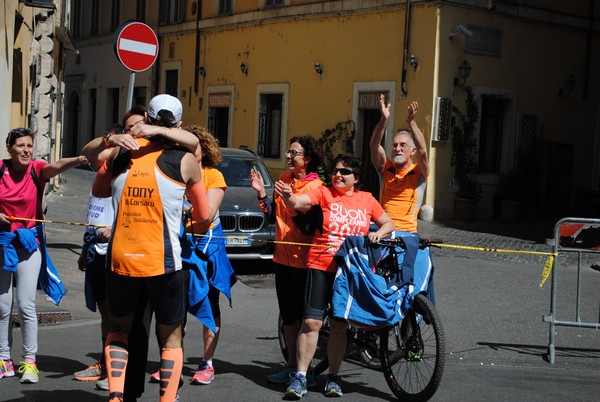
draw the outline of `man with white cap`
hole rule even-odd
[[[192,200],[194,219],[205,222],[208,218],[208,205],[199,167],[193,155],[176,147],[164,146],[162,138],[173,139],[173,135],[184,135],[178,127],[181,123],[182,106],[178,99],[168,95],[159,95],[150,101],[147,114],[148,124],[141,122],[129,128],[127,135],[103,137],[104,146],[118,145],[107,161],[107,167],[112,173],[113,179],[111,187],[116,218],[109,246],[109,265],[106,280],[108,310],[111,316],[105,351],[111,401],[122,400],[128,356],[128,337],[138,299],[146,294],[155,314],[161,345],[161,372],[160,401],[173,401],[176,396],[183,364],[182,339],[182,323],[186,313],[184,299],[186,290],[182,267],[179,234],[183,195],[186,189]]]

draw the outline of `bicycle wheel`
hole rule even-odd
[[[440,317],[431,302],[423,295],[419,294],[415,297],[412,306],[407,315],[398,326],[387,328],[381,331],[381,352],[380,357],[385,378],[394,395],[402,400],[415,401],[427,400],[433,396],[441,381],[445,365],[445,338]],[[394,352],[393,347],[399,347]]]
[[[323,325],[320,331],[316,350],[311,363],[309,370],[315,376],[319,375],[325,371],[328,367],[327,348],[327,344],[329,337],[329,309],[323,321]],[[278,337],[280,349],[286,362],[288,362],[288,351],[284,333],[283,321],[280,314],[278,321]]]

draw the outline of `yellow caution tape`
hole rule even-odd
[[[482,247],[466,246],[432,242],[431,244],[437,247],[459,249],[476,251],[502,253],[528,254],[533,255],[548,255],[542,274],[542,277],[539,285],[541,288],[550,274],[554,263],[554,258],[559,254],[555,252],[544,252],[536,251],[516,250]],[[10,216],[9,220],[16,220],[31,221],[43,223],[48,223],[63,224],[79,226],[93,226],[99,228],[103,228],[107,226],[103,225],[97,225],[85,223],[70,222],[46,220],[39,219],[21,218]],[[253,241],[278,244],[294,245],[312,247],[331,248],[332,246],[328,245],[307,243],[271,240],[253,239]],[[226,239],[233,236],[211,236],[213,237]],[[204,234],[192,234],[198,237],[205,236]]]

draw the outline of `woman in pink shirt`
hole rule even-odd
[[[45,185],[49,179],[70,168],[87,163],[87,159],[82,156],[61,159],[53,163],[33,159],[34,134],[30,129],[19,128],[9,131],[6,141],[9,158],[0,162],[0,258],[0,378],[14,376],[15,372],[11,356],[11,339],[10,332],[12,328],[10,321],[13,301],[12,284],[16,279],[16,294],[23,337],[24,356],[18,372],[22,374],[21,383],[37,383],[39,379],[35,360],[38,346],[37,337],[37,317],[35,299],[37,286],[43,259],[39,246],[41,237],[43,243],[43,232],[36,221],[43,219],[42,197]]]

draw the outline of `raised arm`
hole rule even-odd
[[[130,133],[135,137],[142,137],[146,138],[156,136],[161,136],[187,149],[193,153],[196,151],[199,141],[195,135],[179,127],[171,127],[171,128],[160,126],[141,123],[132,126]]]
[[[96,169],[98,168],[104,160],[109,159],[114,154],[118,153],[118,147],[130,150],[134,150],[139,149],[139,145],[130,134],[122,134],[110,133],[110,136],[106,136],[98,137],[92,140],[85,145],[82,150],[82,153]]]
[[[385,150],[382,146],[381,143],[383,139],[385,131],[390,114],[391,104],[385,104],[385,96],[380,93],[380,106],[381,116],[379,121],[373,131],[370,143],[370,151],[372,164],[378,172],[382,171],[386,161],[386,154]]]
[[[187,185],[187,192],[190,197],[190,200],[192,204],[192,218],[198,222],[209,222],[209,205],[206,190],[203,183],[200,168],[194,156],[190,153],[186,153],[181,161],[181,169],[182,177]]]
[[[42,175],[45,180],[48,180],[53,177],[71,168],[89,163],[86,157],[82,155],[79,156],[75,157],[62,158],[52,163],[49,163],[44,166],[42,170]]]
[[[415,156],[421,175],[427,178],[429,174],[429,168],[427,146],[424,136],[417,124],[415,117],[418,110],[418,102],[414,101],[408,106],[408,112],[407,121],[413,135],[413,140],[415,144],[416,150]]]
[[[281,196],[287,208],[292,208],[298,211],[302,212],[306,212],[310,210],[312,205],[310,198],[305,194],[293,194],[292,188],[287,184],[279,179],[275,184],[275,192]]]

